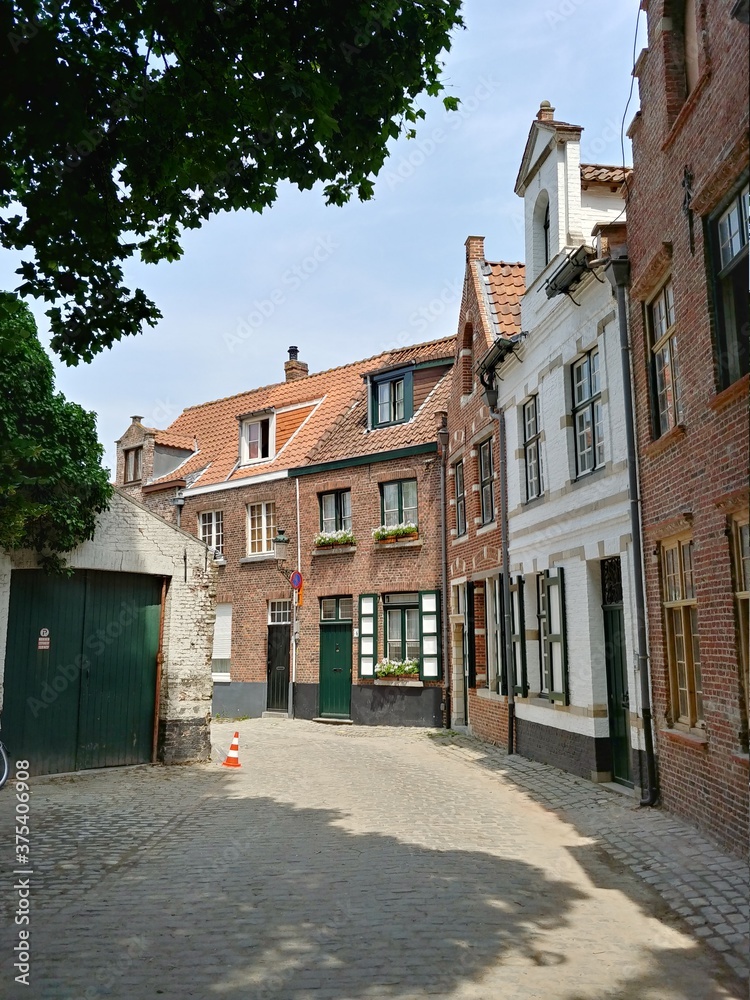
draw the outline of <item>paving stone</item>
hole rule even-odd
[[[266,720],[214,726],[215,745],[225,747],[238,727],[242,768],[233,773],[214,764],[166,769],[144,767],[33,781],[32,989],[16,994],[47,1000],[246,997],[250,1000],[556,1000],[738,1000],[744,996],[748,885],[739,861],[726,857],[694,830],[657,810],[641,810],[630,798],[467,738],[407,729],[338,728]],[[0,995],[13,997],[12,948],[15,936],[9,848],[0,855]],[[0,795],[0,850],[12,840],[12,797]],[[712,923],[689,902],[715,900]]]

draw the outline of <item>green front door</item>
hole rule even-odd
[[[351,697],[352,653],[352,629],[351,622],[334,621],[329,623],[321,623],[320,632],[319,712],[321,717],[338,718],[349,718]]]
[[[14,759],[29,759],[32,773],[40,774],[151,761],[161,594],[161,578],[128,574],[76,571],[71,578],[49,576],[37,570],[16,570],[12,572],[2,717],[2,735]]]
[[[625,634],[622,599],[622,589],[619,557],[602,561],[603,605],[606,671],[607,677],[609,728],[612,759],[612,778],[616,782],[632,788],[630,737],[630,713],[625,644]]]

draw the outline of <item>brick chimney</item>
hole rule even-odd
[[[551,106],[550,102],[544,99],[540,104],[540,106],[536,116],[538,121],[554,121],[554,116],[555,108]]]
[[[484,261],[484,237],[480,236],[470,236],[465,240],[466,254],[466,258],[467,262],[474,261]]]
[[[289,358],[284,365],[285,377],[287,382],[306,377],[309,372],[308,364],[298,360],[298,355],[299,351],[297,346],[290,346],[288,349]]]

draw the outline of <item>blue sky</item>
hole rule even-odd
[[[183,258],[179,263],[129,267],[127,275],[155,301],[164,315],[158,327],[119,343],[89,364],[70,369],[56,361],[57,386],[65,395],[97,413],[99,434],[111,469],[116,438],[126,429],[131,414],[143,414],[145,423],[164,428],[187,406],[281,380],[287,347],[293,343],[314,372],[395,347],[452,334],[456,328],[467,235],[483,235],[488,259],[523,260],[522,202],[512,191],[529,127],[542,99],[550,100],[559,119],[584,126],[581,155],[584,162],[621,163],[620,127],[631,83],[633,37],[640,0],[464,0],[465,30],[457,34],[445,68],[446,91],[462,101],[459,112],[447,114],[438,100],[426,103],[427,116],[414,140],[398,140],[376,186],[373,201],[326,208],[319,188],[305,193],[285,186],[275,206],[261,216],[242,212],[213,218],[201,231],[185,234]],[[15,288],[19,255],[0,252],[0,287]],[[47,323],[41,304],[31,303],[46,343]],[[637,86],[627,113],[626,127],[638,107]]]

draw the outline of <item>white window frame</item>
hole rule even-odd
[[[243,466],[258,464],[272,461],[275,456],[275,413],[270,413],[251,418],[244,419],[241,424],[240,461]],[[250,457],[250,446],[251,428],[260,426],[264,421],[268,421],[268,456]],[[262,432],[259,439],[262,443]]]
[[[543,495],[544,490],[541,448],[541,433],[539,403],[539,395],[535,394],[522,405],[522,415],[526,493],[527,502]]]
[[[207,545],[211,550],[224,554],[224,543],[223,510],[214,510],[212,511],[205,511],[198,514],[199,536]]]
[[[246,504],[246,523],[247,555],[251,556],[272,553],[274,549],[273,539],[276,533],[276,506],[274,501],[264,501]],[[261,519],[262,541],[263,547],[254,549],[252,534],[252,508],[261,508]]]
[[[651,360],[653,412],[655,437],[660,437],[681,423],[683,419],[673,285],[671,275],[664,283],[647,307]]]
[[[573,428],[577,479],[589,474],[604,466],[604,424],[603,405],[601,399],[601,356],[598,346],[595,346],[572,364]],[[588,443],[586,447],[582,447],[582,441],[588,434]]]

